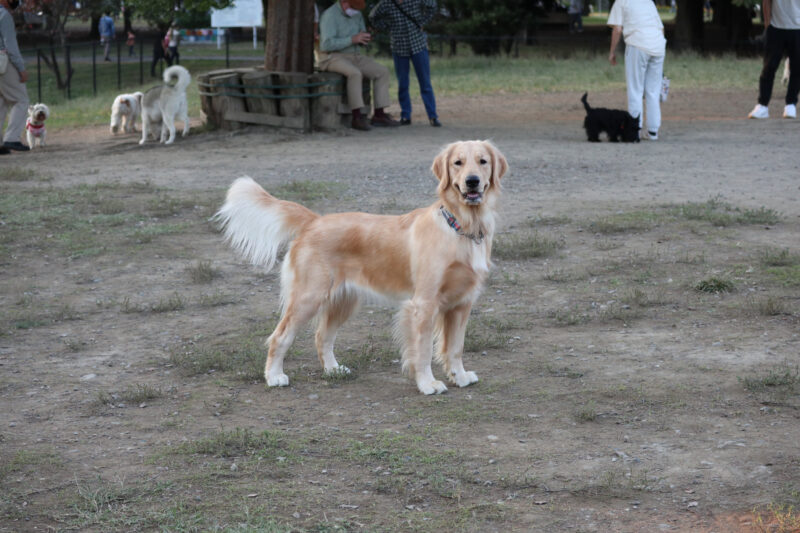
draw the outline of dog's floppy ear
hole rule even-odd
[[[508,169],[508,164],[504,155],[489,141],[484,141],[485,146],[491,155],[492,161],[492,180],[494,184],[499,185],[500,180],[506,173]]]
[[[445,146],[435,158],[432,165],[431,170],[432,172],[440,182],[439,188],[442,190],[446,188],[449,184],[449,163],[450,155],[456,143],[452,143],[452,144]]]

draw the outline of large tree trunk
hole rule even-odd
[[[265,69],[273,71],[313,73],[314,17],[314,5],[313,0],[262,0],[266,17]]]
[[[703,0],[677,0],[677,12],[675,24],[675,29],[671,45],[675,49],[679,50],[692,49],[699,51],[703,49],[704,35],[703,6]]]

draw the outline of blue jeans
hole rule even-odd
[[[434,93],[430,79],[429,55],[427,50],[423,50],[409,57],[393,55],[395,70],[398,81],[398,98],[401,108],[401,118],[411,119],[412,107],[409,92],[409,62],[413,63],[414,69],[419,83],[421,96],[429,119],[438,118]]]

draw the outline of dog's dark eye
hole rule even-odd
[[[482,165],[487,164],[487,161],[485,159],[481,158],[480,160],[480,164]]]
[[[459,160],[455,160],[453,164],[456,166],[461,166],[462,164],[463,163]]]

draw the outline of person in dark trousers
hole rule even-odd
[[[768,105],[772,94],[775,75],[784,55],[788,56],[790,68],[783,117],[790,119],[796,118],[797,114],[798,91],[800,91],[800,3],[796,0],[762,0],[762,13],[765,26],[765,49],[763,66],[759,80],[759,88],[758,103],[748,116],[754,119],[764,119],[769,118]]]
[[[156,72],[156,67],[161,60],[166,60],[169,64],[168,58],[166,57],[164,44],[161,39],[156,39],[154,43],[153,52],[153,57],[151,65],[151,77],[160,77]]]
[[[437,6],[435,0],[381,0],[370,13],[370,20],[377,29],[391,32],[391,46],[396,74],[398,81],[398,98],[401,108],[401,125],[411,125],[412,106],[409,94],[409,81],[410,63],[413,64],[424,106],[431,126],[437,127],[441,126],[436,109],[435,95],[431,82],[427,36],[423,28],[435,15]]]
[[[104,48],[104,61],[111,61],[110,56],[110,47],[115,35],[115,31],[114,22],[110,15],[110,11],[106,11],[104,15],[100,18],[99,25],[99,32],[102,44]]]

